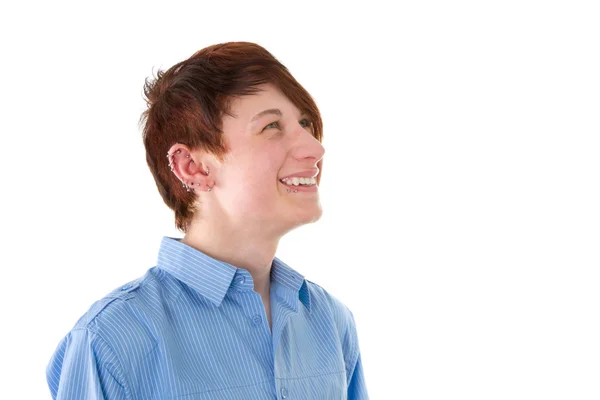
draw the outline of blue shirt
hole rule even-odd
[[[262,297],[252,289],[254,284],[249,271],[213,258],[175,238],[164,236],[162,240],[156,266],[149,269],[144,276],[121,287],[94,303],[59,344],[47,368],[47,382],[54,399],[180,399],[191,400],[217,399],[238,400],[292,399],[304,400],[368,399],[362,367],[356,327],[352,312],[342,303],[323,289],[275,257],[271,269],[270,301],[272,321],[272,333],[269,327]]]

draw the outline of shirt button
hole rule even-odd
[[[288,392],[286,388],[282,388],[281,391],[281,397],[284,399],[286,399],[288,395]]]
[[[128,284],[124,285],[121,289],[122,291],[129,290],[127,289],[131,288],[132,285],[131,284]]]
[[[241,276],[237,278],[236,281],[241,284],[243,284],[245,281],[245,277],[243,276]]]
[[[258,324],[260,323],[262,319],[261,316],[257,315],[255,315],[252,319],[254,324]]]

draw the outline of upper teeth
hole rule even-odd
[[[306,185],[311,185],[316,184],[316,180],[314,177],[312,178],[297,177],[293,177],[291,178],[285,178],[281,179],[282,182],[286,184],[291,184],[297,186],[301,184]]]

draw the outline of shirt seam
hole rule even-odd
[[[123,388],[125,389],[125,393],[128,399],[132,399],[131,391],[127,383],[127,380],[124,375],[125,368],[124,370],[123,364],[114,348],[109,344],[107,340],[105,340],[101,334],[90,327],[88,325],[85,329],[83,328],[73,329],[76,330],[87,330],[95,335],[108,347],[115,357],[115,358],[118,363],[119,370],[117,372],[120,378],[123,383]],[[101,364],[106,365],[106,361]]]
[[[194,395],[200,394],[204,394],[226,390],[237,389],[254,386],[270,382],[272,380],[268,379],[263,381],[257,382],[251,384],[231,387],[222,388],[218,389],[214,389],[206,391],[193,392],[179,395],[177,398],[181,398]],[[297,380],[310,378],[338,374],[345,373],[345,370],[340,370],[338,371],[325,373],[312,375],[308,375],[300,377],[292,377],[294,378],[283,377],[275,378],[285,380]]]
[[[280,378],[278,379],[292,380],[296,380],[310,378],[322,376],[332,375],[337,374],[344,373],[347,371],[343,370],[339,370],[339,371],[324,373],[320,374],[308,375],[300,377]]]
[[[238,386],[231,386],[223,388],[207,390],[208,391],[200,391],[182,394],[176,397],[179,398],[200,394],[204,394],[213,392],[217,392],[225,390],[237,389],[254,386],[270,382],[271,380],[272,379],[267,379],[267,380],[256,382],[250,384]]]
[[[351,345],[350,352],[351,357],[349,357],[350,363],[350,369],[351,370],[347,371],[348,381],[347,383],[349,384],[354,374],[360,351],[358,344],[358,340],[356,327],[356,323],[353,314],[349,308],[348,309],[351,317],[350,320],[350,324],[348,327],[346,334],[350,336]]]
[[[155,281],[164,288],[167,292],[167,296],[169,301],[176,303],[181,296],[184,289],[179,286],[182,284],[184,284],[184,282],[180,280],[173,275],[168,271],[158,266],[155,267],[160,271],[154,277]],[[177,286],[176,293],[172,293],[172,290],[168,286],[172,284]],[[174,282],[167,282],[167,280],[171,280]]]

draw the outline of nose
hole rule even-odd
[[[298,124],[295,133],[291,151],[293,155],[304,167],[309,168],[317,167],[320,170],[316,178],[317,182],[317,185],[320,185],[323,167],[323,158],[325,151],[325,149],[319,140],[313,136],[312,132],[304,126]]]
[[[325,149],[319,140],[315,138],[309,129],[299,124],[297,126],[297,131],[296,140],[293,146],[295,157],[300,160],[304,160],[312,158],[315,166],[323,157],[325,152]]]

